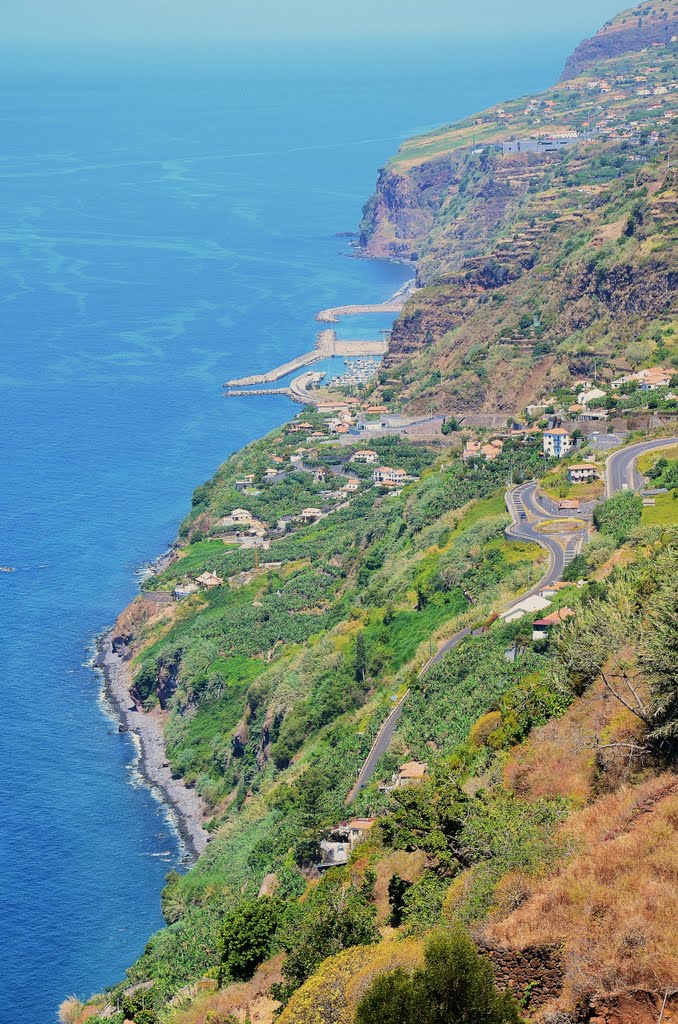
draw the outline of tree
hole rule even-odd
[[[446,436],[460,429],[460,424],[456,417],[445,417],[441,429],[442,434]]]
[[[357,885],[348,880],[344,872],[331,870],[308,894],[308,898],[296,907],[296,913],[291,916],[281,934],[280,941],[287,954],[282,970],[287,983],[276,991],[284,1000],[314,972],[323,960],[351,946],[369,944],[380,939],[374,923],[376,910],[372,901],[373,897],[374,876],[368,872],[362,885]]]
[[[622,491],[602,503],[594,509],[593,517],[596,527],[602,534],[613,536],[618,544],[623,543],[629,536],[634,528],[640,524],[642,513],[642,498],[632,491]]]
[[[403,914],[405,907],[405,902],[404,898],[412,883],[403,878],[397,874],[393,874],[390,879],[388,886],[388,897],[391,907],[390,924],[394,927],[399,927],[402,922]]]
[[[424,956],[424,965],[410,974],[400,969],[381,976],[375,980],[358,1005],[355,1024],[522,1024],[518,1007],[511,993],[500,993],[496,988],[491,964],[481,957],[474,943],[466,933],[458,930],[450,933],[438,932],[427,943]]]
[[[581,579],[586,579],[589,571],[587,561],[584,555],[580,553],[576,555],[565,569],[563,576],[563,580],[569,582],[575,582]]]
[[[357,681],[364,682],[366,674],[367,662],[367,654],[364,633],[360,632],[356,639],[355,662],[355,678]]]
[[[231,979],[248,980],[259,965],[269,956],[273,937],[281,921],[284,902],[274,897],[264,897],[244,901],[226,917],[221,934],[221,949],[219,971],[219,984]]]

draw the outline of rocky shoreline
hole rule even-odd
[[[206,815],[205,803],[195,789],[190,788],[179,778],[173,777],[167,760],[162,718],[160,714],[138,710],[130,694],[131,677],[128,665],[112,648],[113,631],[109,630],[97,639],[94,666],[102,673],[105,693],[113,706],[123,728],[136,736],[139,741],[139,773],[150,788],[156,792],[169,809],[190,861],[194,862],[206,847],[209,835],[202,825]]]

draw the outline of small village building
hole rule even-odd
[[[586,408],[577,415],[577,420],[581,422],[602,421],[606,420],[610,417],[608,411],[601,409],[592,409]]]
[[[322,511],[321,509],[309,507],[301,511],[296,517],[297,520],[306,523],[310,523],[314,522],[322,516]]]
[[[422,763],[414,761],[410,761],[400,766],[395,782],[395,788],[401,788],[421,782],[427,774],[428,766],[425,762]]]
[[[313,429],[313,424],[305,421],[292,421],[286,429],[286,433],[294,434],[295,433],[302,433]]]
[[[572,484],[588,482],[596,479],[598,475],[596,467],[589,463],[582,463],[569,466],[567,469],[568,482]]]
[[[341,491],[348,493],[354,493],[359,490],[360,482],[358,478],[353,477],[347,479],[346,483],[342,486]]]
[[[349,834],[349,841],[352,848],[363,838],[375,824],[376,818],[372,817],[362,817],[360,818],[355,818],[348,822],[346,826]]]
[[[254,517],[248,510],[241,508],[236,508],[229,513],[222,521],[225,525],[234,524],[244,524],[252,522]]]
[[[614,390],[620,387],[624,384],[634,382],[638,384],[641,390],[650,391],[654,391],[661,387],[668,387],[673,376],[673,372],[662,367],[655,367],[650,369],[645,369],[633,374],[627,375],[612,381],[611,386]]]
[[[522,600],[500,614],[499,618],[506,623],[517,621],[525,615],[538,612],[550,606],[551,602],[540,596],[535,595]]]
[[[241,491],[246,488],[251,487],[254,482],[255,478],[254,474],[251,473],[235,480],[235,486],[236,490]]]
[[[360,462],[368,464],[372,464],[378,462],[378,453],[375,451],[367,449],[363,449],[355,452],[351,457],[350,462]]]
[[[200,586],[209,589],[223,585],[224,580],[214,573],[209,571],[206,571],[196,578],[196,583]]]
[[[322,860],[317,866],[320,871],[346,864],[353,849],[365,836],[374,825],[376,818],[369,817],[355,818],[347,822],[343,822],[332,828],[320,844]]]
[[[405,470],[397,468],[386,467],[382,466],[373,471],[373,479],[376,484],[389,484],[394,485],[401,484],[406,480],[407,474]]]
[[[545,639],[552,628],[565,622],[575,615],[574,609],[564,607],[543,618],[534,621],[533,626],[533,640],[540,640]]]
[[[596,400],[605,398],[606,392],[599,388],[595,387],[579,392],[578,401],[581,405],[585,406]]]
[[[328,838],[321,840],[320,844],[321,856],[321,861],[317,866],[318,870],[327,870],[331,868],[346,865],[351,851],[350,843],[347,836],[344,838]]]
[[[568,430],[562,427],[554,427],[544,431],[543,438],[543,449],[545,456],[553,458],[562,458],[572,450],[573,446],[573,440]]]
[[[324,483],[326,479],[326,471],[321,468],[317,468],[314,473],[314,484],[319,485]]]

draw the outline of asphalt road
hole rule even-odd
[[[678,436],[665,439],[641,442],[629,446],[610,455],[606,462],[606,497],[610,497],[619,491],[625,489],[639,489],[642,485],[642,478],[636,466],[636,460],[641,455],[654,450],[678,444]]]
[[[549,554],[549,563],[546,573],[533,587],[505,609],[507,610],[560,578],[566,565],[573,556],[580,541],[580,536],[563,538],[566,543],[565,547],[554,538],[535,529],[536,523],[552,517],[536,502],[537,481],[514,488],[507,496],[507,503],[513,518],[513,525],[507,529],[507,536],[520,540],[531,541],[545,548]],[[389,714],[376,737],[373,746],[347,799],[349,805],[372,777],[378,760],[388,748],[408,695],[408,691]],[[470,635],[477,635],[483,631],[468,625],[446,640],[420,671],[419,678],[423,676],[465,638]],[[526,520],[520,520],[520,512],[525,512]]]
[[[534,481],[517,486],[507,494],[507,505],[514,522],[506,531],[508,537],[540,544],[549,554],[549,563],[546,573],[534,586],[505,608],[506,611],[562,578],[565,568],[576,554],[585,536],[584,532],[562,535],[557,539],[536,529],[537,525],[546,519],[558,518],[543,507],[537,498],[538,482]],[[649,451],[677,444],[678,437],[668,439],[640,442],[612,454],[606,461],[606,498],[625,488],[634,489],[642,486],[642,478],[636,467],[636,458]],[[409,690],[391,712],[383,724],[346,803],[350,803],[371,778],[379,759],[388,748],[408,695]],[[469,625],[446,640],[418,674],[420,678],[469,635],[478,634],[482,631]]]

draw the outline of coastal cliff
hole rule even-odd
[[[171,557],[159,566],[103,644],[104,662],[128,727],[150,720],[163,736],[161,767],[192,802],[184,817],[185,834],[209,843],[190,872],[169,874],[162,907],[167,923],[111,992],[63,1009],[68,1024],[231,1024],[238,1020],[307,1024],[396,1019],[388,1002],[394,968],[403,987],[419,976],[441,932],[460,944],[468,968],[513,1021],[628,1024],[675,1012],[675,890],[678,799],[675,594],[678,467],[675,446],[641,454],[641,469],[662,501],[651,505],[618,484],[604,501],[605,443],[591,444],[559,460],[544,456],[545,409],[564,421],[581,386],[601,383],[600,410],[677,412],[671,372],[652,394],[630,380],[613,390],[612,377],[634,367],[678,366],[675,286],[676,177],[666,155],[676,143],[671,102],[675,43],[655,36],[674,22],[678,2],[634,7],[608,52],[583,43],[558,86],[407,142],[380,175],[360,228],[364,253],[413,263],[418,285],[396,322],[382,372],[362,396],[398,412],[445,411],[444,429],[423,440],[403,429],[339,438],[322,412],[309,406],[293,421],[234,454],[195,492]],[[461,434],[456,411],[493,412],[502,428]],[[558,581],[545,533],[576,538],[555,543],[565,578]],[[533,602],[515,618],[503,613],[527,593]],[[541,151],[543,133],[569,141]],[[649,105],[638,77],[659,91]],[[358,1013],[370,993],[374,1018]],[[574,482],[569,471],[586,471],[589,483]],[[506,495],[507,480],[529,487]]]
[[[561,82],[537,96],[507,102],[408,142],[379,174],[376,191],[365,207],[360,240],[367,255],[407,259],[415,264],[418,288],[396,322],[384,368],[390,383],[374,398],[412,414],[428,410],[520,413],[522,407],[594,365],[613,376],[638,366],[640,357],[667,336],[672,347],[677,283],[671,253],[676,240],[675,171],[667,153],[676,145],[675,82],[675,5],[646,3],[612,22],[576,51]],[[577,334],[577,352],[570,339]]]
[[[579,44],[567,60],[562,77],[563,81],[574,78],[598,62],[638,51],[649,46],[667,46],[678,33],[678,19],[673,3],[654,0],[624,12],[604,25],[595,36]]]

